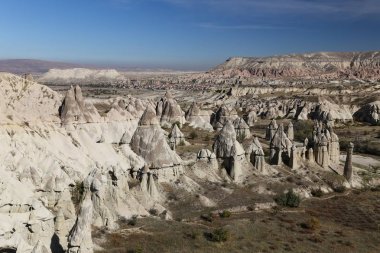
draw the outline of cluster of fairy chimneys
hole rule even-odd
[[[277,125],[276,120],[273,119],[267,128],[266,139],[270,141],[270,156],[269,160],[271,165],[280,165],[284,163],[288,164],[293,170],[299,167],[302,160],[307,160],[308,162],[315,163],[325,169],[339,165],[339,160],[340,150],[339,139],[336,133],[334,133],[333,126],[330,122],[315,121],[312,136],[312,138],[306,138],[303,143],[297,145],[294,141],[294,133],[293,124],[290,122],[285,132],[284,124]],[[352,176],[352,161],[353,145],[351,142],[347,155],[347,159],[345,167],[344,175],[349,182]]]

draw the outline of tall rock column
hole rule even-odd
[[[291,149],[290,162],[290,167],[293,169],[297,169],[298,167],[298,160],[297,149],[295,145],[293,145]]]
[[[353,153],[354,145],[353,143],[350,143],[348,148],[347,151],[347,155],[344,170],[344,176],[346,179],[346,180],[350,182],[352,178],[352,157]]]
[[[294,139],[294,128],[292,122],[290,122],[287,129],[287,136],[289,140],[293,141]]]
[[[267,128],[266,137],[267,140],[271,141],[275,134],[278,128],[278,127],[277,123],[275,119],[272,119],[272,120]]]

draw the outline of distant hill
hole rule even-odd
[[[80,67],[92,68],[94,66],[84,66],[86,65],[68,63],[38,60],[26,59],[8,59],[4,60],[0,60],[0,72],[7,72],[16,74],[29,73],[39,74],[44,73],[48,71],[53,68],[58,69],[81,68]]]
[[[371,52],[325,52],[302,54],[294,54],[264,57],[234,57],[230,58],[225,62],[210,70],[209,73],[220,76],[229,77],[234,77],[239,76],[249,78],[271,79],[292,78],[325,78],[327,79],[356,77],[357,78],[380,78],[380,52]]]

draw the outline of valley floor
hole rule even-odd
[[[97,253],[114,252],[226,252],[301,252],[371,253],[379,252],[380,246],[380,189],[373,189],[364,191],[354,190],[343,193],[334,193],[317,198],[313,198],[303,201],[299,208],[275,208],[264,211],[248,211],[237,213],[232,212],[231,215],[212,215],[208,221],[197,216],[190,217],[182,220],[178,218],[172,221],[167,221],[156,218],[145,218],[122,223],[120,230],[113,232],[108,232],[104,230],[98,230],[93,233],[94,241],[105,250],[98,250]]]

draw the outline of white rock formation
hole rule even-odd
[[[258,121],[258,117],[256,111],[253,110],[249,112],[247,116],[247,124],[251,127],[253,127],[255,123],[256,122]]]
[[[213,129],[221,130],[226,123],[227,121],[231,121],[231,122],[238,118],[238,117],[237,113],[235,109],[230,109],[225,105],[223,105],[219,107],[219,108],[216,112],[211,115],[211,125],[215,128]]]
[[[101,117],[95,107],[90,103],[85,103],[80,87],[77,85],[75,88],[71,86],[68,92],[67,92],[60,111],[60,116],[63,124],[74,123],[98,123],[102,121]]]
[[[185,136],[180,130],[177,125],[178,124],[174,124],[174,125],[171,132],[169,136],[169,144],[172,149],[175,150],[176,146],[181,145],[189,145],[191,144],[187,142]]]
[[[240,143],[236,139],[236,133],[233,124],[228,120],[225,125],[217,137],[213,145],[213,149],[216,157],[222,160],[224,168],[226,169],[229,175],[233,180],[238,182],[242,180],[247,173],[246,170],[246,165],[245,152],[243,148]]]
[[[186,116],[186,121],[189,122],[189,126],[190,126],[194,128],[198,128],[210,131],[213,131],[213,128],[210,122],[211,113],[208,111],[201,110],[199,106],[195,101],[190,107],[186,113],[185,118]]]
[[[236,118],[233,122],[233,123],[235,130],[237,138],[237,139],[242,140],[250,138],[251,136],[250,130],[248,125],[244,120],[243,118]]]
[[[249,146],[246,152],[247,156],[247,160],[249,160],[258,171],[263,174],[267,174],[265,163],[264,151],[257,137],[255,137],[252,144]]]
[[[148,106],[140,120],[139,125],[131,140],[131,148],[135,153],[144,158],[150,169],[154,171],[153,173],[157,175],[160,181],[173,180],[177,178],[183,171],[181,158],[171,149],[161,128],[153,108]]]
[[[367,104],[362,107],[356,112],[355,112],[353,116],[355,120],[363,122],[367,122],[373,124],[378,124],[380,121],[380,101],[375,101],[371,103],[369,103]]]
[[[160,122],[161,126],[170,128],[174,123],[184,124],[186,122],[185,117],[185,115],[181,108],[176,101],[170,91],[167,91],[164,97],[157,103],[156,110],[156,114]]]

